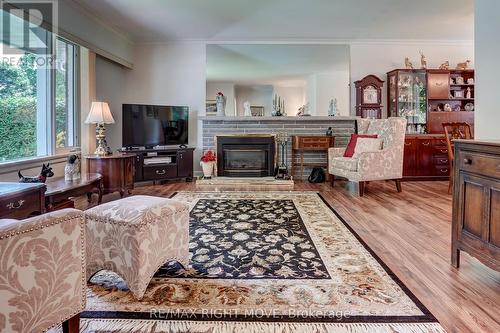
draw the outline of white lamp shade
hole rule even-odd
[[[111,124],[115,123],[114,119],[111,113],[108,103],[104,102],[92,102],[91,109],[86,119],[85,123],[90,124],[98,124],[102,123],[107,124]]]

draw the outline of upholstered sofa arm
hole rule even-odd
[[[55,326],[81,312],[85,306],[85,239],[84,218],[82,212],[72,209],[67,209],[20,221],[12,220],[3,220],[0,224],[0,296],[0,331],[15,332],[42,332]]]
[[[402,152],[398,149],[386,149],[375,152],[369,152],[361,153],[358,158],[358,172],[360,175],[360,180],[394,179],[402,178],[402,173],[403,157]]]
[[[343,157],[343,156],[345,152],[346,148],[345,147],[343,148],[329,148],[328,151],[328,157],[329,159],[337,157]]]

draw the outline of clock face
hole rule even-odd
[[[370,86],[365,87],[363,90],[363,104],[378,104],[378,90],[374,87],[370,85]]]

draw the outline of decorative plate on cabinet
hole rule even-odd
[[[474,111],[474,104],[472,103],[467,103],[464,107],[465,111]]]

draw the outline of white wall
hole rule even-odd
[[[309,102],[310,114],[316,116],[324,116],[328,115],[328,111],[331,100],[336,98],[339,115],[345,116],[349,115],[350,96],[349,83],[349,71],[338,71],[331,73],[323,73],[311,75],[307,81],[307,101]]]
[[[225,112],[226,116],[236,116],[236,104],[235,91],[235,87],[234,83],[228,82],[206,82],[206,96],[207,100],[215,100],[216,96],[218,92],[222,92],[226,97],[226,107]]]
[[[189,122],[189,145],[195,147],[202,147],[201,129],[201,124],[198,120],[198,115],[205,112],[206,85],[205,80],[205,44],[196,42],[178,42],[166,44],[140,44],[135,50],[133,59],[134,68],[130,70],[101,58],[96,60],[96,99],[109,102],[116,124],[107,125],[107,135],[108,143],[113,150],[122,147],[122,104],[128,103],[162,105],[186,105],[190,107]],[[201,155],[198,149],[195,153],[195,169],[199,168],[197,161]]]
[[[106,140],[113,152],[122,147],[122,105],[125,99],[125,88],[122,83],[126,82],[127,74],[130,74],[131,70],[125,68],[115,63],[101,57],[97,56],[95,65],[96,71],[96,100],[106,102],[109,104],[111,112],[116,123],[106,125]]]
[[[475,74],[476,78],[475,101],[476,106],[475,121],[475,135],[477,139],[491,139],[500,140],[500,113],[498,105],[498,84],[500,76],[500,67],[498,63],[500,51],[500,43],[498,42],[500,31],[500,22],[499,18],[500,6],[500,2],[496,0],[475,0],[475,49],[477,66]]]
[[[58,26],[60,35],[88,48],[92,51],[128,67],[132,67],[132,60],[134,45],[133,41],[123,34],[117,31],[103,21],[98,20],[95,16],[73,0],[60,0],[58,3],[58,9],[59,13],[58,20]]]
[[[420,66],[420,49],[426,55],[428,68],[438,68],[440,64],[448,60],[451,66],[455,66],[457,62],[462,62],[468,59],[472,61],[472,68],[474,68],[474,48],[472,43],[465,42],[461,43],[435,42],[418,43],[406,42],[371,42],[367,43],[352,43],[350,51],[351,59],[351,114],[355,114],[355,91],[354,82],[361,79],[367,75],[372,74],[377,75],[381,80],[387,81],[386,73],[394,69],[400,68],[404,68],[404,57],[409,57],[416,69]],[[382,115],[386,115],[387,99],[386,95],[387,89],[387,82],[384,85],[382,102],[384,107]]]
[[[250,86],[244,85],[236,85],[235,88],[237,115],[242,116],[244,115],[244,102],[249,101],[251,106],[264,106],[265,115],[270,116],[272,112],[273,85],[254,85]]]

